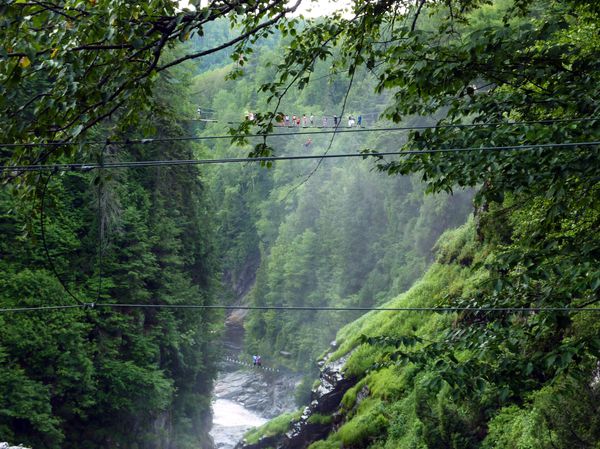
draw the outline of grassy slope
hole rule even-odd
[[[358,383],[345,394],[341,404],[342,424],[333,430],[326,440],[313,443],[308,449],[366,448],[371,449],[447,448],[474,449],[538,449],[572,447],[565,442],[571,440],[580,441],[582,448],[600,448],[597,437],[600,426],[600,416],[597,412],[598,390],[588,379],[581,382],[560,375],[553,383],[540,383],[538,388],[510,403],[499,403],[486,399],[486,392],[473,393],[473,398],[458,399],[449,385],[436,383],[435,367],[420,369],[411,364],[386,364],[386,347],[362,344],[361,335],[394,337],[419,336],[426,342],[439,340],[442,334],[453,328],[458,319],[456,313],[436,314],[429,312],[380,312],[369,313],[341,329],[337,336],[339,347],[332,360],[353,351],[345,365],[345,373],[359,378]],[[447,303],[447,296],[471,296],[475,291],[475,285],[488,276],[484,269],[473,270],[473,265],[494,256],[490,247],[476,242],[474,225],[472,221],[461,227],[445,233],[438,242],[436,261],[422,278],[407,292],[386,303],[385,307],[427,307]],[[581,315],[576,318],[574,332],[597,332],[593,316]],[[469,353],[459,353],[456,357],[467,358]],[[287,430],[279,421],[280,433]]]
[[[345,368],[347,375],[357,375],[362,380],[344,396],[343,404],[348,420],[344,425],[325,442],[318,442],[310,446],[316,449],[339,448],[342,441],[345,445],[362,445],[376,435],[382,435],[390,425],[387,408],[394,405],[395,401],[403,397],[410,401],[415,399],[407,390],[408,380],[415,375],[409,368],[386,368],[368,373],[366,372],[378,359],[380,352],[376,348],[359,343],[361,335],[375,336],[379,335],[396,336],[414,334],[427,338],[434,336],[436,332],[452,323],[454,317],[449,314],[441,315],[417,312],[371,312],[346,326],[339,331],[337,338],[339,350],[332,355],[332,360],[340,357],[354,349],[354,353],[347,362]],[[434,306],[442,296],[451,291],[464,289],[469,279],[469,270],[461,265],[461,261],[473,259],[473,244],[470,238],[473,234],[472,222],[462,227],[444,234],[438,247],[438,260],[428,271],[409,291],[386,303],[383,307],[419,307]],[[245,439],[249,442],[257,442],[260,436],[283,433],[289,429],[282,424],[289,415],[284,415],[247,434]],[[366,386],[371,391],[368,398],[356,406],[355,402],[357,393]]]
[[[433,314],[429,312],[383,312],[370,312],[338,332],[339,350],[333,355],[333,359],[354,350],[345,367],[346,374],[356,376],[361,379],[356,386],[347,392],[341,402],[347,421],[325,441],[314,443],[310,449],[338,448],[342,442],[345,447],[376,447],[387,448],[410,447],[425,447],[421,438],[422,430],[417,407],[420,385],[426,383],[431,373],[419,372],[412,366],[395,366],[373,369],[373,365],[382,361],[383,348],[361,344],[361,335],[372,337],[379,336],[397,337],[415,335],[427,340],[434,340],[437,334],[452,324],[455,318],[454,314]],[[473,238],[473,224],[471,222],[459,228],[445,233],[438,244],[436,261],[422,278],[410,290],[387,303],[384,307],[425,307],[438,305],[444,296],[461,293],[469,289],[472,282],[486,273],[480,272],[474,273],[464,266],[486,253],[480,249],[477,253]],[[368,392],[368,397],[357,404],[356,398],[359,391]]]
[[[301,416],[302,410],[297,410],[299,411],[282,414],[263,425],[248,432],[244,438],[247,443],[254,444],[258,442],[261,437],[267,437],[284,433],[288,430],[290,421],[297,419]]]

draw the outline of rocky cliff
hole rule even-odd
[[[340,405],[340,401],[348,389],[355,385],[356,379],[344,376],[342,369],[350,354],[340,359],[331,362],[327,361],[330,354],[318,363],[321,367],[319,385],[313,390],[310,404],[304,410],[299,419],[291,422],[287,432],[275,435],[265,436],[255,443],[249,443],[245,441],[239,442],[235,449],[265,449],[269,448],[284,449],[305,449],[313,442],[323,438],[340,423],[342,416],[336,412]]]

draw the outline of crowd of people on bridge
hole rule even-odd
[[[286,127],[319,128],[327,128],[331,127],[336,128],[344,126],[343,123],[343,118],[336,115],[330,116],[325,115],[320,118],[320,120],[312,114],[295,115],[291,115],[280,112],[276,114],[275,119],[277,126]],[[347,127],[363,127],[363,118],[361,114],[356,117],[350,114],[347,118]],[[252,112],[247,112],[245,115],[245,119],[249,121],[255,121],[255,114]]]
[[[343,126],[343,121],[341,115],[339,118],[337,115],[329,116],[322,116],[319,121],[312,113],[309,115],[303,114],[302,116],[298,115],[290,115],[282,113],[278,113],[276,116],[276,122],[278,126],[311,128],[315,127],[326,128],[331,127],[335,128]],[[362,115],[358,115],[356,118],[352,115],[347,116],[347,126],[350,128],[363,126],[363,120]]]
[[[335,128],[344,127],[344,117],[335,115],[324,115],[320,117],[316,117],[312,113],[308,115],[304,113],[302,116],[293,114],[291,115],[280,112],[275,115],[275,124],[280,127],[300,128]],[[362,115],[355,116],[353,115],[347,115],[347,128],[360,127],[364,127],[364,120]],[[244,115],[245,120],[252,122],[257,118],[255,113],[246,111]],[[198,117],[202,116],[204,111],[199,106],[197,111]],[[205,119],[202,121],[212,121],[217,122],[217,119]]]

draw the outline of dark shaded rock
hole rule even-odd
[[[274,435],[272,436],[266,436],[261,438],[258,442],[253,444],[249,444],[244,442],[239,443],[235,447],[235,449],[243,447],[245,449],[263,449],[276,447],[277,443],[280,438],[280,435]]]
[[[287,433],[263,438],[254,444],[238,443],[234,449],[265,449],[271,447],[278,449],[305,449],[312,443],[327,436],[331,431],[341,421],[341,415],[334,413],[339,407],[342,398],[348,389],[356,384],[356,378],[345,378],[342,372],[343,367],[349,355],[328,364],[324,359],[321,364],[320,386],[312,392],[312,400],[309,406],[305,408],[303,415],[296,421],[292,422]],[[321,423],[309,422],[313,414],[333,415],[332,421],[328,423]],[[363,394],[369,395],[368,389]]]
[[[333,413],[337,408],[344,394],[350,388],[355,384],[355,379],[351,378],[345,378],[341,371],[346,359],[330,365],[324,365],[320,374],[320,386],[312,393],[311,411],[324,414]]]
[[[290,431],[285,435],[285,439],[281,448],[306,448],[313,442],[323,438],[327,436],[331,429],[331,424],[310,423],[307,421],[301,420],[294,424],[291,431]]]

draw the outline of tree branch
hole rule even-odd
[[[270,26],[276,23],[288,13],[293,12],[298,8],[302,0],[297,0],[293,6],[284,10],[271,19],[249,30],[236,38],[229,41],[221,45],[208,50],[203,51],[186,55],[162,66],[157,69],[158,72],[162,71],[176,65],[188,60],[194,59],[214,53],[235,45],[235,44],[244,40],[261,30]]]
[[[414,32],[416,27],[417,21],[423,7],[426,2],[426,0],[420,0],[412,22],[411,28],[411,32]]]

